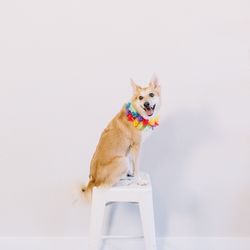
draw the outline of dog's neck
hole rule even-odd
[[[126,113],[128,119],[134,126],[135,127],[140,130],[149,129],[153,129],[159,125],[159,116],[157,116],[151,119],[146,119],[138,113],[132,105],[131,102],[130,102],[125,105]]]

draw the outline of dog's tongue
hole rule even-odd
[[[154,115],[153,114],[153,109],[150,108],[146,110],[147,117],[148,116]]]

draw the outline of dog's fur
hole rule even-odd
[[[128,165],[127,156],[130,154],[132,161],[132,175],[135,176],[135,180],[140,184],[139,175],[139,168],[138,163],[139,155],[142,139],[142,131],[138,129],[128,120],[124,106],[121,111],[113,118],[101,135],[100,139],[95,152],[92,158],[90,166],[89,182],[85,188],[81,188],[88,199],[91,197],[92,190],[94,186],[103,186],[108,187],[112,186],[118,182],[120,178],[128,173]],[[134,81],[130,81],[133,88],[133,95],[131,101],[132,104],[138,113],[146,119],[151,119],[157,115],[160,105],[160,87],[156,78],[155,78],[145,87],[138,86]],[[144,106],[145,102],[149,102],[150,106],[155,108],[147,112]],[[150,92],[154,94],[154,97],[149,96]],[[140,100],[142,96],[144,99]]]

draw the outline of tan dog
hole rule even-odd
[[[158,112],[160,105],[160,87],[156,78],[145,87],[141,87],[132,81],[131,84],[133,88],[133,95],[131,101],[123,107],[121,111],[115,116],[102,133],[94,154],[91,161],[89,179],[88,185],[84,188],[82,190],[87,197],[90,198],[94,186],[101,186],[110,187],[117,183],[122,177],[128,173],[128,162],[127,158],[130,153],[132,164],[132,175],[135,176],[135,181],[142,186],[143,182],[139,178],[139,166],[138,162],[143,133],[151,130],[158,125]]]

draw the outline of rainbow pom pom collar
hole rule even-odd
[[[128,120],[129,121],[133,123],[134,127],[138,128],[140,130],[149,129],[153,129],[159,125],[159,118],[158,116],[149,120],[143,117],[135,110],[130,102],[125,105],[126,111],[126,113]]]

